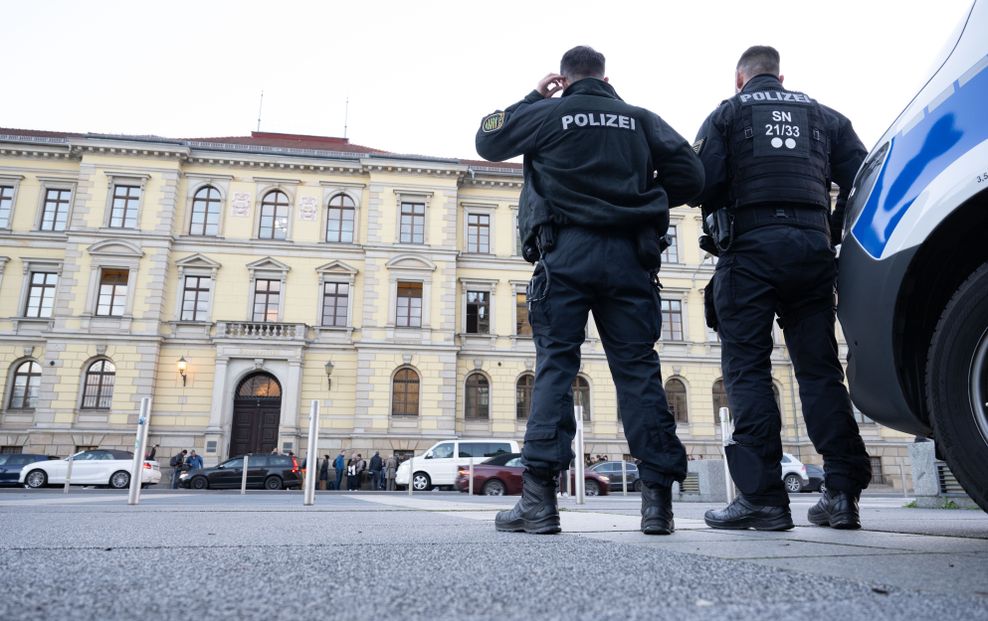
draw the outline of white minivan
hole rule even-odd
[[[520,453],[518,441],[493,438],[488,439],[455,439],[438,442],[423,454],[414,456],[412,460],[403,462],[397,469],[395,483],[400,486],[408,485],[410,476],[410,461],[414,466],[414,474],[411,478],[413,489],[417,491],[425,491],[433,487],[454,485],[458,466],[479,463],[489,458],[505,453]]]

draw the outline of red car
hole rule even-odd
[[[520,453],[508,453],[491,458],[480,464],[474,465],[474,493],[486,495],[516,495],[521,493],[523,466]],[[585,495],[590,496],[605,495],[609,493],[609,478],[589,470],[585,470]],[[459,466],[455,487],[461,492],[468,493],[469,483],[469,466]],[[571,490],[575,482],[575,472],[570,470]],[[562,490],[565,482],[560,481]]]

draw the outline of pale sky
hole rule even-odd
[[[395,152],[475,159],[474,135],[482,115],[523,98],[544,74],[557,71],[560,55],[574,45],[589,44],[606,55],[608,78],[625,101],[654,110],[691,142],[703,118],[723,99],[733,95],[733,70],[740,52],[752,44],[774,45],[780,51],[786,87],[806,93],[848,116],[869,149],[914,95],[972,1],[968,0],[691,1],[687,2],[510,0],[483,3],[466,0],[343,1],[160,0],[0,0],[3,31],[0,40],[0,127],[100,133],[151,134],[174,138],[246,135],[257,126],[259,94],[264,91],[261,131],[343,136],[346,98],[349,102],[348,138],[354,143]]]

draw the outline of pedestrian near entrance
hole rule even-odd
[[[395,485],[396,472],[398,465],[397,455],[393,453],[386,461],[385,468],[386,490],[389,491],[394,491]]]
[[[201,468],[205,465],[203,459],[193,448],[190,452],[186,461],[189,470],[192,470]]]
[[[332,489],[341,490],[342,488],[342,480],[346,469],[345,452],[341,449],[334,461],[335,481],[335,487]]]
[[[735,428],[727,453],[729,470],[741,494],[725,509],[707,511],[705,521],[711,528],[785,530],[793,527],[787,494],[781,478],[781,415],[771,387],[772,322],[778,315],[798,383],[807,432],[817,451],[823,455],[827,491],[809,513],[811,523],[839,528],[859,528],[858,497],[870,480],[870,462],[852,414],[835,336],[836,244],[840,243],[844,209],[855,174],[867,152],[846,117],[801,93],[784,89],[778,51],[765,45],[746,49],[736,66],[736,95],[722,103],[703,123],[694,145],[706,170],[705,191],[691,204],[701,206],[709,238],[700,245],[720,255],[711,286],[707,287],[708,321],[717,328],[721,340],[723,374]],[[831,180],[840,187],[833,215],[830,211]]]
[[[177,489],[178,487],[180,474],[184,469],[188,469],[185,463],[188,451],[184,449],[171,457],[169,461],[169,464],[172,468],[171,489]]]
[[[662,386],[660,364],[654,346],[661,329],[657,273],[671,205],[683,204],[702,190],[703,170],[688,142],[654,113],[623,102],[605,76],[605,58],[592,48],[580,46],[564,53],[558,74],[550,73],[520,102],[484,117],[476,136],[477,153],[493,162],[524,155],[524,183],[519,204],[519,229],[525,259],[537,263],[527,291],[529,318],[536,348],[536,375],[523,452],[523,496],[513,509],[496,515],[497,530],[549,533],[560,532],[556,476],[575,458],[571,446],[576,426],[571,388],[578,371],[588,312],[592,311],[616,386],[625,431],[632,453],[643,459],[642,531],[652,534],[668,534],[674,530],[670,489],[672,482],[685,479],[687,462]]]
[[[383,468],[383,461],[379,453],[377,450],[370,460],[369,469],[372,481],[371,485],[373,490],[380,490],[382,477],[381,476]]]
[[[320,462],[319,471],[318,486],[320,490],[326,490],[329,482],[329,466],[331,462],[331,457],[327,454]]]

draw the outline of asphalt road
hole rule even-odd
[[[474,497],[453,493],[317,493],[314,507],[303,507],[301,492],[144,491],[140,506],[127,506],[127,494],[105,490],[0,490],[0,569],[4,593],[0,600],[0,619],[151,619],[180,616],[201,619],[643,619],[900,619],[905,618],[988,619],[988,515],[980,511],[906,509],[902,497],[866,497],[862,502],[863,531],[847,532],[809,526],[805,514],[818,495],[793,495],[795,530],[785,533],[714,531],[702,524],[702,514],[711,504],[677,503],[677,533],[668,537],[647,537],[638,532],[638,496],[590,498],[584,506],[564,497],[561,502],[564,534],[550,537],[494,532],[494,511],[512,506],[514,499]]]

